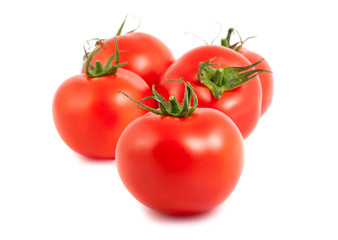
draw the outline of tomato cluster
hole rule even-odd
[[[243,141],[254,129],[260,118],[270,105],[273,93],[273,80],[270,67],[261,56],[242,47],[244,40],[230,46],[230,37],[234,30],[230,29],[226,38],[222,39],[220,46],[214,45],[201,46],[188,51],[178,59],[174,59],[172,52],[163,42],[151,35],[139,32],[132,32],[120,35],[125,19],[116,37],[98,41],[95,47],[90,53],[86,52],[81,73],[66,80],[56,91],[52,107],[55,126],[63,141],[76,152],[93,159],[116,159],[118,171],[123,183],[134,197],[148,207],[161,212],[178,215],[204,212],[217,206],[227,199],[236,186],[242,172],[244,157]]]

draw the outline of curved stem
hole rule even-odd
[[[220,35],[222,31],[222,26],[219,22],[215,23],[218,24],[220,28],[219,32],[211,42],[212,45],[213,43]]]
[[[84,44],[83,45],[84,53],[83,60],[87,59],[89,55],[90,49],[94,46],[96,47],[98,45],[103,46],[103,42],[105,39],[98,38],[94,38],[92,39],[86,40]],[[91,44],[92,41],[95,41],[95,44]]]
[[[243,41],[239,33],[236,29],[232,28],[229,28],[228,31],[226,38],[222,38],[221,41],[221,46],[227,47],[233,49],[235,51],[239,51],[243,46],[246,41],[250,39],[255,37],[256,36],[252,36],[247,38]],[[230,44],[231,36],[234,32],[234,31],[236,32],[240,40],[240,41],[233,44],[232,45]]]
[[[206,45],[209,45],[207,41],[198,36],[197,35],[190,32],[185,32],[185,35],[189,34],[204,42]]]

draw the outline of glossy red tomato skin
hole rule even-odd
[[[261,69],[265,70],[270,71],[270,73],[262,72],[259,76],[260,81],[262,89],[262,101],[261,112],[261,116],[265,113],[271,104],[273,97],[274,85],[273,74],[271,73],[271,68],[267,61],[265,60],[254,67],[257,69]],[[240,48],[239,53],[246,57],[251,63],[254,63],[259,61],[263,59],[263,57],[256,53],[248,50],[244,48]]]
[[[120,63],[127,62],[127,63],[123,68],[133,71],[144,79],[150,87],[157,82],[162,74],[174,61],[174,56],[168,47],[159,39],[151,35],[140,32],[133,32],[125,35],[117,36],[116,37],[120,54]],[[91,62],[93,65],[97,59],[104,65],[115,51],[115,40],[113,38],[102,41],[103,46],[109,42],[109,43],[106,47],[99,51],[93,58]],[[96,49],[100,47],[102,45],[97,45]]]
[[[122,94],[116,92],[120,90],[138,100],[150,95],[151,91],[143,79],[131,71],[123,69],[118,69],[116,75],[94,78],[90,78],[83,74],[76,75],[68,79],[60,85],[55,94],[52,107],[55,126],[60,136],[67,145],[76,152],[87,157],[97,159],[113,159],[115,155],[116,144],[120,135],[126,126],[135,119],[146,113],[144,110],[142,111],[132,102]],[[153,105],[152,101],[147,103]]]
[[[229,118],[218,110],[205,108],[197,108],[193,114],[186,118],[177,118],[157,115],[149,113],[131,123],[122,134],[117,146],[116,157],[118,172],[124,184],[134,197],[149,208],[168,214],[181,215],[205,212],[217,206],[227,199],[236,186],[242,171],[244,158],[243,147],[243,140],[237,128]]]
[[[214,97],[209,89],[199,82],[197,77],[198,67],[200,62],[205,62],[215,57],[219,57],[211,62],[216,63],[222,67],[230,66],[237,67],[247,66],[251,64],[244,56],[230,49],[220,46],[212,45],[208,45],[195,48],[189,51],[176,60],[167,70],[162,76],[157,88],[159,92],[167,98],[172,95],[177,97],[181,101],[184,93],[181,87],[173,82],[168,82],[167,80],[183,77],[184,80],[190,82],[195,89],[199,102],[199,107],[214,108],[224,113],[232,119],[239,129],[244,139],[248,137],[255,128],[260,117],[261,111],[262,91],[260,81],[258,77],[253,78],[253,79],[237,88],[223,93],[222,97],[218,99]]]

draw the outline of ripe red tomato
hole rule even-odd
[[[243,166],[243,141],[240,133],[232,121],[224,114],[217,110],[208,108],[197,108],[194,113],[185,118],[178,118],[170,116],[163,116],[149,113],[133,121],[124,131],[119,140],[116,151],[116,157],[118,172],[125,186],[135,198],[148,207],[158,211],[170,214],[190,214],[203,212],[211,209],[222,203],[233,191],[240,177]]]
[[[199,107],[208,108],[214,108],[224,113],[232,119],[239,129],[244,139],[249,136],[256,126],[260,117],[261,111],[262,91],[259,79],[256,75],[251,80],[232,90],[225,91],[220,98],[216,98],[210,89],[201,83],[198,78],[199,66],[200,62],[206,62],[213,58],[216,58],[211,62],[218,65],[210,66],[215,68],[222,67],[244,67],[251,64],[244,56],[236,52],[231,49],[220,46],[212,45],[207,45],[192,49],[176,60],[166,71],[162,76],[157,88],[162,95],[167,98],[172,95],[177,96],[179,102],[183,96],[183,92],[178,84],[171,84],[166,80],[182,78],[186,81],[191,83],[198,97],[199,103]]]
[[[91,62],[93,65],[98,59],[102,64],[106,64],[111,55],[115,53],[114,39],[116,37],[120,51],[120,61],[129,63],[122,67],[124,68],[133,71],[145,80],[150,87],[157,82],[164,71],[171,65],[174,60],[174,56],[168,47],[160,40],[152,35],[140,32],[130,32],[124,35],[119,35],[124,24],[124,21],[117,35],[113,38],[107,39],[99,43],[93,51],[103,45],[108,44],[102,51],[95,55]]]
[[[71,77],[61,84],[55,94],[53,102],[53,116],[56,128],[60,136],[69,147],[78,153],[91,158],[104,159],[110,159],[115,157],[115,151],[117,142],[120,135],[126,126],[135,119],[147,112],[141,110],[134,104],[124,98],[121,94],[117,94],[118,91],[123,91],[136,99],[141,99],[151,94],[151,90],[142,78],[136,74],[128,70],[116,67],[120,66],[117,60],[113,75],[94,77],[101,74],[104,69],[111,71],[111,68],[106,68],[98,67],[88,75],[84,73]],[[152,99],[148,104],[153,105]]]
[[[125,127],[136,118],[142,116],[145,112],[140,110],[137,106],[115,92],[120,90],[125,92],[137,99],[141,99],[149,95],[151,92],[144,80],[134,73],[128,70],[120,68],[115,75],[92,78],[87,77],[84,73],[74,76],[65,81],[56,91],[53,103],[53,114],[55,125],[61,137],[68,146],[76,152],[91,158],[106,159],[110,159],[115,157],[115,150],[118,139]]]

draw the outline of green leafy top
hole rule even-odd
[[[109,42],[94,51],[90,54],[86,60],[86,62],[84,68],[86,75],[91,78],[99,77],[103,76],[114,75],[119,67],[121,67],[127,64],[127,62],[121,63],[119,63],[119,52],[116,37],[115,38],[115,52],[108,60],[105,66],[103,67],[102,63],[100,61],[96,61],[94,67],[91,63],[91,61],[95,55],[109,44]],[[115,57],[115,64],[111,66],[112,62]]]
[[[170,96],[168,101],[158,93],[155,89],[155,85],[152,86],[152,91],[154,95],[150,96],[144,98],[139,101],[136,101],[126,94],[120,91],[118,92],[123,94],[137,104],[140,108],[144,108],[151,112],[159,115],[163,115],[175,117],[180,118],[184,118],[192,114],[197,107],[198,103],[197,97],[190,83],[183,81],[181,77],[180,79],[176,80],[168,80],[171,81],[178,81],[184,83],[185,87],[185,91],[183,100],[181,104],[179,104],[175,96]],[[143,101],[147,99],[153,99],[159,103],[159,109],[153,108],[141,103]],[[191,107],[191,99],[193,99],[193,104]]]
[[[86,41],[85,42],[84,49],[84,53],[83,60],[84,60],[88,59],[90,50],[91,49],[94,47],[97,47],[98,45],[103,46],[104,44],[102,43],[108,39],[100,38],[94,38]],[[118,37],[116,36],[121,36],[123,28],[128,17],[129,16],[131,15],[127,14],[125,17],[114,38]],[[135,28],[131,30],[124,34],[128,34],[131,33],[135,31],[140,27],[140,23],[141,21],[137,18],[132,16],[132,17],[137,19],[138,20],[138,24]]]
[[[264,59],[250,65],[243,67],[222,67],[216,68],[210,67],[217,64],[210,62],[217,58],[213,58],[205,62],[201,62],[199,65],[199,69],[197,75],[199,81],[204,85],[209,88],[215,98],[221,98],[223,93],[236,88],[247,82],[263,72],[271,72],[266,70],[261,69],[257,69],[249,70],[249,69],[254,67],[264,60]]]

